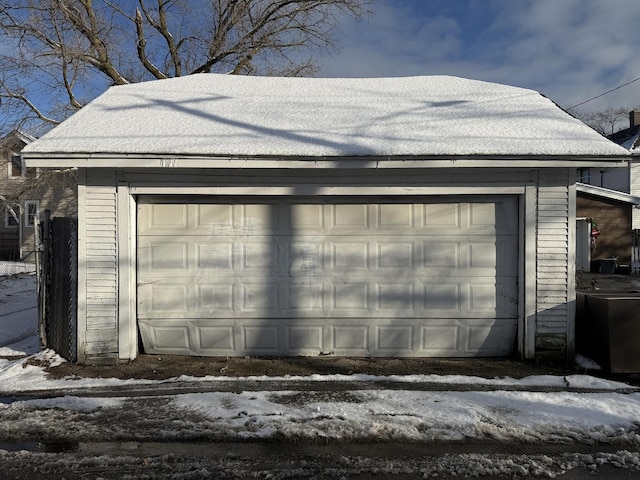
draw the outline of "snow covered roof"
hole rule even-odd
[[[624,130],[608,136],[607,138],[616,143],[630,152],[634,156],[640,155],[640,127],[636,126]]]
[[[0,139],[0,143],[5,144],[17,140],[25,144],[28,144],[36,140],[36,138],[29,134],[18,130],[13,130]]]
[[[634,205],[640,205],[640,197],[619,191],[577,182],[576,184],[576,188],[578,192],[604,198]]]
[[[604,138],[559,108],[551,101],[533,90],[448,76],[433,76],[390,78],[285,78],[201,74],[184,77],[112,87],[73,116],[24,149],[25,158],[41,158],[49,154],[141,154],[251,157],[466,156],[484,155],[529,157],[559,156],[619,157],[629,154],[626,150]]]

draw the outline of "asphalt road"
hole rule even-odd
[[[435,478],[446,480],[475,477],[497,479],[559,478],[568,480],[589,478],[606,479],[640,479],[640,466],[630,468],[619,463],[626,461],[617,449],[610,447],[578,445],[524,445],[484,444],[432,445],[404,444],[354,444],[304,445],[288,443],[202,443],[112,442],[111,443],[51,444],[28,443],[0,445],[6,451],[0,454],[0,479],[50,480],[57,479],[171,479],[175,480],[208,478],[229,479],[263,478],[268,479],[412,479]]]

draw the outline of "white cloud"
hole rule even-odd
[[[637,33],[637,20],[640,16],[640,3],[635,0],[494,0],[488,1],[466,0],[466,9],[461,8],[461,1],[447,2],[417,0],[401,2],[388,0],[376,7],[376,14],[367,22],[345,24],[346,35],[342,56],[324,62],[321,74],[327,76],[380,76],[430,74],[451,74],[537,89],[563,106],[568,107],[640,76],[640,69],[636,67],[635,57],[640,48],[640,37]],[[588,104],[585,108],[596,110],[612,106],[633,107],[640,103],[640,81]]]
[[[324,76],[385,76],[417,74],[426,74],[425,65],[436,63],[457,55],[461,47],[459,27],[455,19],[438,16],[430,18],[416,16],[412,10],[404,6],[396,7],[382,4],[377,7],[375,16],[360,22],[347,21],[344,26],[345,38],[343,42],[342,55],[333,61],[326,61],[322,72]]]

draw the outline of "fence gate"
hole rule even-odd
[[[54,350],[64,358],[75,363],[77,359],[77,238],[77,220],[73,218],[51,218],[48,210],[39,228],[41,249],[37,263],[39,275],[38,283],[39,327],[41,345],[45,348],[50,348]]]

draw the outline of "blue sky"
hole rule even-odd
[[[322,58],[320,76],[367,76],[454,75],[535,89],[567,108],[639,77],[640,67],[637,57],[640,51],[640,0],[380,0],[373,7],[375,14],[361,22],[345,21],[341,56]],[[633,108],[640,105],[640,80],[581,107],[583,111],[602,110],[609,107]]]
[[[372,15],[358,22],[346,17],[342,23],[341,54],[321,57],[319,76],[332,77],[361,77],[424,75],[452,75],[530,88],[540,92],[566,109],[640,77],[640,66],[636,57],[640,51],[640,0],[374,0]],[[623,107],[626,111],[640,106],[640,80],[572,110],[576,114],[603,110],[610,107]],[[107,86],[101,81],[88,97],[98,95]],[[45,91],[39,91],[36,100],[51,98]],[[0,52],[9,45],[0,39]]]

